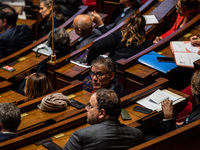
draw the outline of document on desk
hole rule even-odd
[[[46,44],[48,42],[45,42],[40,44],[31,50],[35,51],[33,52],[39,53],[44,55],[49,56],[52,54],[52,50],[50,46],[49,48]]]
[[[154,16],[156,15],[143,15],[143,16],[145,19],[147,25],[156,24],[158,24],[159,23],[156,17]]]
[[[199,59],[200,59],[200,55],[199,55],[196,53],[200,50],[200,46],[193,46],[190,41],[171,41],[170,44],[171,51],[174,53],[174,57],[177,65],[179,66],[193,68],[194,66],[193,62]]]
[[[149,97],[151,96],[146,96],[148,97],[142,98],[142,99],[137,101],[137,103],[141,105],[154,111],[154,110],[158,111],[158,112],[162,110],[161,105],[161,103],[156,103],[151,100],[150,99]],[[166,89],[162,90],[162,92],[164,92],[167,97],[168,95],[170,101],[171,100],[173,101],[173,105],[182,101],[186,99],[185,98],[170,91]]]

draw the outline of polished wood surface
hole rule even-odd
[[[36,20],[28,19],[18,19],[17,22],[18,25],[25,25],[29,26],[30,29],[32,29],[37,21]]]
[[[68,125],[69,121],[65,120],[55,124],[36,131],[25,135],[26,139],[24,137],[24,143],[27,143],[29,138],[34,135],[39,134],[45,138],[44,136],[46,135],[51,138],[55,143],[62,147],[65,145],[70,136],[74,131],[87,126],[89,125],[86,122],[86,113],[82,114],[72,118],[70,118],[71,122],[71,124],[74,123],[74,127]],[[159,78],[154,84],[136,92],[126,96],[121,99],[122,100],[123,108],[127,110],[132,118],[132,120],[122,120],[121,116],[119,119],[121,123],[134,127],[139,127],[139,129],[142,125],[142,124],[135,122],[141,120],[147,117],[151,118],[151,115],[156,116],[161,116],[158,114],[161,114],[155,111],[150,114],[146,114],[138,112],[132,110],[134,106],[139,105],[134,103],[143,97],[148,95],[155,91],[155,90],[159,88],[161,89],[167,87],[167,82],[169,81],[163,78]],[[42,145],[38,146],[34,145],[35,144],[31,144],[27,146],[19,149],[43,149]],[[64,133],[64,136],[60,138],[56,139],[52,136],[60,133]],[[51,130],[51,135],[49,134],[47,135]],[[34,136],[31,138],[35,140]],[[31,143],[30,140],[29,143]]]
[[[14,103],[18,105],[18,104],[22,103],[25,98],[26,97],[12,90],[9,90],[5,92],[0,94],[0,103]]]

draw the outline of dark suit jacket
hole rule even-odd
[[[140,130],[135,128],[130,127],[120,123],[119,122],[118,120],[106,120],[102,122],[76,131],[71,135],[69,140],[65,146],[63,150],[68,150],[66,149],[73,150],[80,150],[78,149],[87,150],[107,150],[105,149],[121,150],[130,148],[136,145],[140,142],[142,138],[142,134]]]
[[[120,9],[117,9],[115,13],[111,16],[114,16],[110,18],[115,18],[109,25],[100,27],[98,28],[102,33],[103,34],[105,33],[114,27],[122,22],[127,18],[133,14],[134,14],[134,13],[142,4],[139,0],[138,2],[134,4],[134,5],[124,12],[124,6],[120,5],[119,8]]]
[[[88,44],[96,39],[103,34],[97,29],[93,29],[91,33],[90,34],[86,36],[81,38],[79,41],[79,45],[77,45],[77,49],[78,49]]]
[[[138,53],[152,45],[153,43],[147,40],[141,45],[137,45],[134,43],[133,43],[127,47],[125,42],[121,42],[122,36],[121,32],[122,31],[118,30],[99,40],[93,43],[91,47],[89,49],[87,60],[88,64],[91,64],[92,61],[96,59],[99,55],[104,54],[108,52],[110,53],[109,56],[115,62],[120,59],[122,58],[126,59]]]
[[[27,46],[33,42],[33,36],[31,31],[27,25],[19,25],[8,29],[2,33],[0,33],[0,58],[6,57],[7,56]]]
[[[45,23],[42,27],[40,31],[39,38],[41,38],[49,33],[52,29],[52,20],[48,20],[46,21],[44,20]],[[54,26],[55,28],[58,27],[64,23],[64,20],[59,20],[55,19],[54,22]]]
[[[0,133],[0,142],[2,142],[6,140],[8,140],[14,138],[18,136],[17,134],[5,133]]]

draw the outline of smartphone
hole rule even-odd
[[[1,68],[7,71],[11,72],[15,70],[16,69],[8,65],[5,65]]]
[[[144,107],[138,106],[136,106],[132,109],[135,111],[141,112],[147,114],[151,113],[152,111],[152,110]]]
[[[174,58],[172,57],[157,57],[157,61],[162,62],[175,62]]]
[[[51,141],[46,142],[42,143],[43,146],[49,150],[62,150],[62,148],[53,142]]]
[[[73,99],[70,99],[70,101],[71,105],[79,109],[83,108],[84,106],[85,108],[85,105]]]
[[[127,110],[123,109],[122,108],[121,115],[123,120],[131,120],[132,119]]]

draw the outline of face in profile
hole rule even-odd
[[[87,115],[87,122],[90,124],[95,124],[99,122],[100,122],[99,119],[99,113],[96,97],[96,93],[94,93],[91,97],[89,101],[89,102],[86,107]]]
[[[48,18],[49,14],[50,16],[51,10],[51,6],[47,7],[48,6],[45,6],[44,2],[41,2],[39,6],[39,13],[41,14],[42,18]]]
[[[91,75],[93,87],[94,89],[107,88],[114,77],[114,73],[112,72],[108,72],[106,71],[106,67],[104,66],[92,66],[91,71]]]

